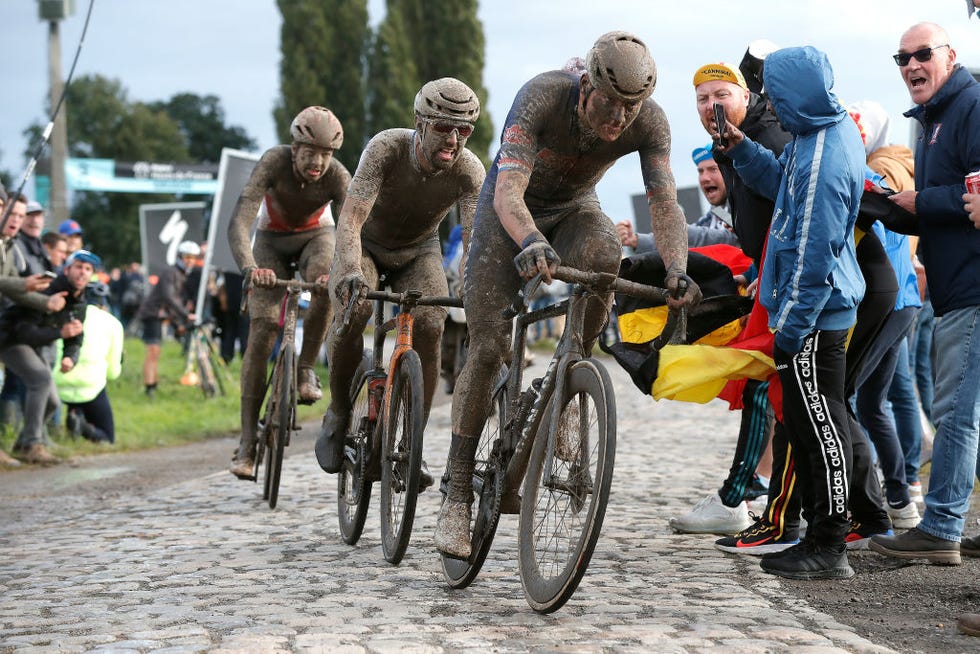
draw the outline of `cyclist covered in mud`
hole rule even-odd
[[[667,286],[675,291],[681,279],[688,279],[687,293],[671,301],[675,307],[695,303],[701,292],[686,276],[687,250],[686,221],[677,202],[675,182],[669,166],[670,132],[665,113],[651,98],[656,80],[656,66],[644,42],[627,32],[611,32],[600,37],[587,55],[584,71],[551,71],[532,78],[519,92],[506,119],[500,149],[483,186],[476,211],[464,277],[465,304],[470,335],[468,357],[456,387],[452,409],[453,436],[447,466],[449,477],[448,492],[440,511],[435,539],[436,548],[448,556],[466,559],[470,553],[469,528],[473,496],[472,475],[478,439],[488,415],[492,388],[509,344],[511,324],[500,315],[520,287],[522,281],[540,273],[547,282],[560,262],[585,270],[617,273],[622,252],[613,221],[602,212],[594,187],[619,157],[638,152],[656,241],[668,269]],[[593,299],[587,311],[584,335],[590,344],[605,326],[610,298],[603,302]]]
[[[330,290],[336,309],[326,345],[331,368],[330,385],[331,399],[315,449],[319,464],[329,474],[341,468],[345,435],[350,415],[349,387],[363,352],[362,332],[372,313],[370,302],[358,301],[346,331],[341,330],[342,313],[352,295],[363,296],[377,287],[379,274],[385,274],[387,284],[396,292],[412,289],[427,295],[448,296],[448,290],[437,229],[451,207],[458,203],[465,239],[469,236],[478,194],[486,173],[483,163],[465,146],[480,112],[479,98],[465,83],[451,77],[425,83],[414,100],[415,129],[386,129],[372,138],[363,152],[339,220],[336,252],[331,269]],[[440,342],[446,316],[444,308],[427,306],[414,309],[414,347],[422,361],[424,385],[424,412],[427,419],[440,368]]]
[[[302,349],[298,361],[298,402],[309,405],[322,398],[322,393],[313,366],[322,344],[329,318],[330,305],[326,284],[334,250],[335,228],[329,205],[339,208],[343,205],[351,174],[332,155],[343,143],[343,128],[334,114],[324,107],[312,106],[301,111],[289,126],[293,144],[273,147],[262,155],[238,201],[228,232],[232,253],[246,281],[251,280],[248,303],[250,332],[241,370],[241,441],[229,470],[241,479],[253,479],[259,412],[264,395],[268,363],[277,335],[280,312],[285,291],[273,288],[277,278],[292,278],[291,264],[296,264],[303,279],[324,285],[323,293],[314,293],[304,324]],[[250,230],[257,220],[254,245],[250,246]]]

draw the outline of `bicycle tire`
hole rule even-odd
[[[424,431],[424,391],[422,366],[418,353],[410,349],[399,358],[393,381],[388,411],[389,417],[383,433],[381,464],[381,487],[380,491],[382,551],[387,562],[397,565],[402,560],[411,538],[417,502],[421,471]]]
[[[227,366],[216,350],[212,340],[208,339],[207,344],[208,359],[216,385],[216,390],[222,397],[226,395],[226,389],[224,376],[227,371]]]
[[[365,354],[354,376],[350,394],[352,407],[350,421],[345,438],[345,454],[341,469],[338,475],[338,489],[337,496],[339,525],[343,541],[350,545],[356,544],[363,530],[369,506],[372,487],[372,481],[367,478],[366,467],[372,436],[377,423],[369,415],[369,382],[374,378],[371,362],[371,357]]]
[[[269,485],[268,502],[270,509],[275,509],[278,499],[284,450],[292,420],[295,354],[292,344],[286,343],[282,348],[276,363],[276,372],[271,392],[276,399],[275,411],[272,415],[273,421],[270,433],[273,441],[269,443],[268,483]]]
[[[499,384],[500,380],[506,378],[508,367],[502,366],[498,379],[498,386],[491,405],[495,408],[495,415],[489,416],[482,432],[475,459],[474,478],[474,487],[478,500],[471,521],[471,555],[467,561],[441,555],[441,563],[444,576],[449,586],[455,589],[467,588],[479,573],[491,548],[499,520],[499,494],[503,471],[499,469],[493,450],[495,444],[503,434],[508,402],[506,385]]]
[[[193,345],[197,367],[199,374],[199,384],[205,397],[208,398],[214,398],[216,391],[216,383],[213,369],[208,355],[203,344],[200,340],[195,338]]]
[[[590,358],[574,363],[568,371],[559,422],[552,433],[553,399],[547,408],[533,446],[525,479],[519,523],[519,570],[526,598],[531,608],[541,613],[550,613],[562,607],[575,591],[588,566],[602,526],[613,473],[616,440],[615,401],[611,380],[602,365]],[[544,469],[547,462],[551,467],[550,483]]]

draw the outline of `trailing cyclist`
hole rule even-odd
[[[273,288],[277,279],[291,277],[290,264],[296,264],[302,278],[325,286],[334,249],[334,219],[328,206],[341,207],[344,203],[350,173],[332,154],[344,143],[342,126],[334,114],[324,107],[312,106],[301,111],[290,125],[291,145],[274,146],[262,155],[238,201],[228,232],[229,243],[237,264],[252,286],[248,303],[250,322],[249,342],[244,354],[241,373],[241,441],[229,470],[239,478],[254,479],[257,425],[265,388],[268,361],[274,346],[284,291]],[[312,369],[329,321],[330,301],[325,292],[314,294],[304,326],[304,340],[298,363],[298,401],[310,405],[322,397],[319,380]],[[250,247],[250,230],[257,219],[254,245]]]
[[[352,296],[362,297],[352,312],[350,329],[341,334],[339,308],[328,334],[327,351],[331,367],[331,403],[325,415],[315,450],[319,464],[328,474],[340,471],[351,406],[349,395],[352,377],[363,355],[362,332],[371,316],[371,305],[362,298],[377,286],[380,273],[395,292],[413,289],[427,295],[448,296],[448,289],[437,230],[450,208],[458,203],[465,241],[469,235],[479,191],[486,173],[482,162],[464,146],[481,111],[478,97],[465,83],[451,77],[427,82],[414,98],[415,129],[388,129],[374,136],[363,151],[338,223],[336,252],[330,273],[331,296],[337,307],[345,307]],[[425,306],[414,310],[414,347],[423,363],[424,412],[427,419],[440,368],[440,344],[446,313],[443,307]]]
[[[686,277],[687,247],[686,222],[677,201],[674,179],[669,167],[670,133],[665,113],[651,98],[656,80],[656,66],[644,42],[627,32],[611,32],[600,37],[589,52],[583,69],[545,72],[532,79],[519,91],[504,126],[501,147],[483,186],[475,216],[464,278],[465,303],[470,334],[468,357],[456,387],[453,403],[453,433],[447,469],[450,478],[448,492],[440,511],[435,540],[436,547],[449,557],[467,558],[470,553],[469,526],[471,517],[473,457],[490,407],[491,390],[508,347],[511,325],[501,314],[525,280],[539,273],[548,281],[561,260],[578,269],[617,273],[622,250],[612,220],[602,212],[594,187],[615,160],[638,151],[656,241],[668,268],[667,287],[676,292],[681,279],[689,280],[686,294],[670,301],[677,307],[696,303],[700,290]],[[590,346],[605,324],[610,298],[604,302],[593,300],[586,315],[584,335]]]

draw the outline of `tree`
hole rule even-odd
[[[179,94],[164,102],[131,102],[121,82],[96,75],[81,77],[72,82],[67,92],[69,155],[73,157],[104,158],[130,162],[141,161],[187,163],[211,160],[222,145],[241,147],[254,141],[240,128],[224,126],[224,114],[219,101],[212,96],[200,97],[190,94]],[[71,216],[83,226],[86,245],[101,255],[109,266],[140,260],[139,205],[174,201],[178,198],[172,194],[137,194],[90,192],[73,193]],[[230,138],[226,144],[215,141],[197,143],[199,130]],[[34,124],[27,131],[30,143],[37,143],[42,127]],[[66,216],[48,216],[50,229]]]
[[[402,62],[402,69],[389,78],[392,71],[373,67],[378,55],[373,53],[369,79],[369,97],[380,96],[394,103],[396,95],[410,107],[415,93],[425,82],[447,76],[461,80],[475,91],[481,102],[482,110],[476,129],[466,145],[486,163],[488,163],[489,146],[495,139],[492,122],[486,109],[487,93],[482,80],[485,43],[482,24],[477,16],[478,0],[388,0],[386,17],[381,26],[378,42],[388,45],[394,63]],[[379,129],[392,126],[375,119],[372,112],[372,123]],[[410,84],[404,78],[415,72],[415,84]],[[402,85],[412,86],[411,95],[406,95]],[[389,33],[383,33],[387,26]]]
[[[178,126],[192,161],[199,163],[210,163],[217,164],[220,160],[222,149],[226,147],[240,150],[253,151],[257,149],[257,145],[241,126],[226,126],[225,121],[225,114],[219,98],[213,95],[201,96],[189,93],[174,95],[169,101],[152,103],[148,105],[151,109],[165,112]]]
[[[282,15],[280,80],[282,96],[274,111],[274,117],[282,143],[289,143],[289,125],[297,113],[307,106],[322,105],[332,110],[342,123],[344,130],[344,145],[334,156],[350,170],[354,170],[365,141],[365,95],[363,77],[365,54],[369,36],[367,0],[277,0]]]
[[[372,42],[369,57],[370,82],[367,98],[367,109],[369,134],[373,135],[385,129],[396,127],[414,128],[413,100],[420,87],[419,76],[415,63],[413,49],[404,25],[402,12],[389,10]]]

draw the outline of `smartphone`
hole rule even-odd
[[[51,279],[55,279],[58,275],[54,272],[50,271],[45,271],[41,274],[46,277]]]
[[[725,131],[727,123],[724,106],[719,103],[713,103],[714,117],[719,134],[718,145],[722,147],[727,147],[728,144],[723,135]]]

